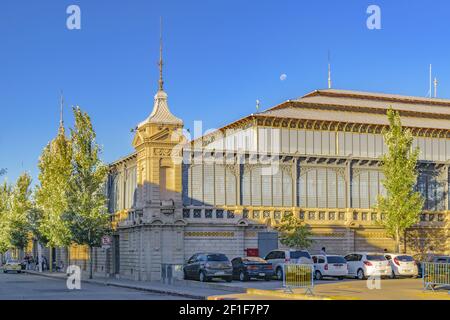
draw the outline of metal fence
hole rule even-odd
[[[183,265],[181,264],[161,264],[161,279],[163,283],[168,284],[172,284],[176,280],[183,280]]]
[[[422,262],[422,272],[424,289],[430,289],[434,290],[438,286],[450,286],[450,264],[446,263],[440,263]]]
[[[306,264],[283,264],[283,286],[287,292],[293,293],[292,289],[301,288],[305,289],[305,293],[313,294],[314,280],[314,266]]]

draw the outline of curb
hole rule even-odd
[[[247,289],[247,294],[260,295],[268,296],[272,296],[285,299],[304,300],[334,300],[333,298],[329,297],[302,294],[292,293],[286,293],[281,291],[277,291],[258,289],[253,289],[249,288],[251,289]]]
[[[199,300],[207,300],[207,296],[191,294],[189,293],[182,293],[175,291],[171,290],[167,290],[157,289],[139,286],[107,282],[97,280],[87,279],[83,279],[80,281],[87,283],[102,285],[129,289],[154,293],[164,294],[174,296],[189,298]],[[23,270],[23,272],[32,275],[45,277],[55,279],[66,280],[66,277],[62,276],[48,274],[30,271],[28,270]]]

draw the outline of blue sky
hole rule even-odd
[[[202,120],[205,129],[219,127],[255,111],[255,100],[259,99],[263,109],[327,85],[327,51],[331,50],[333,87],[337,88],[425,96],[428,90],[428,66],[431,62],[439,83],[438,96],[450,98],[450,48],[448,39],[450,4],[446,1],[380,1],[218,0],[179,1],[171,0],[84,0],[80,1],[48,0],[38,1],[2,0],[0,7],[0,167],[8,169],[8,180],[15,180],[22,170],[30,172],[36,180],[38,158],[42,148],[56,135],[59,118],[59,91],[64,90],[66,105],[66,126],[74,123],[68,108],[72,105],[79,105],[91,115],[103,151],[102,160],[109,162],[132,152],[130,130],[151,112],[158,76],[159,17],[163,15],[165,46],[165,88],[169,96],[169,104],[173,113],[184,120],[186,128],[193,128],[193,120]],[[67,30],[66,25],[66,8],[73,3],[81,8],[81,30]],[[367,7],[376,3],[381,9],[382,30],[370,30],[366,27]],[[280,81],[280,74],[287,74],[286,80]]]

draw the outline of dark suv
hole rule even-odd
[[[219,253],[196,253],[188,260],[183,269],[185,279],[197,279],[202,282],[210,281],[213,278],[220,278],[225,280],[230,283],[232,280],[233,272],[232,265],[226,255]]]

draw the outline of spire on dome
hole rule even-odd
[[[59,128],[59,132],[64,133],[65,129],[64,128],[63,109],[64,105],[64,98],[63,93],[61,90],[60,103],[60,119]]]
[[[159,65],[159,89],[154,98],[154,105],[153,110],[149,117],[138,125],[141,126],[147,123],[167,124],[172,125],[183,125],[183,121],[175,116],[170,112],[167,100],[167,95],[163,88],[164,83],[163,78],[163,51],[162,22],[162,16],[160,22],[160,57],[158,65]]]
[[[160,17],[160,57],[158,65],[159,65],[159,74],[160,72],[159,80],[159,91],[163,91],[163,87],[164,83],[163,78],[163,61],[162,54],[163,46],[162,27],[162,17]]]

